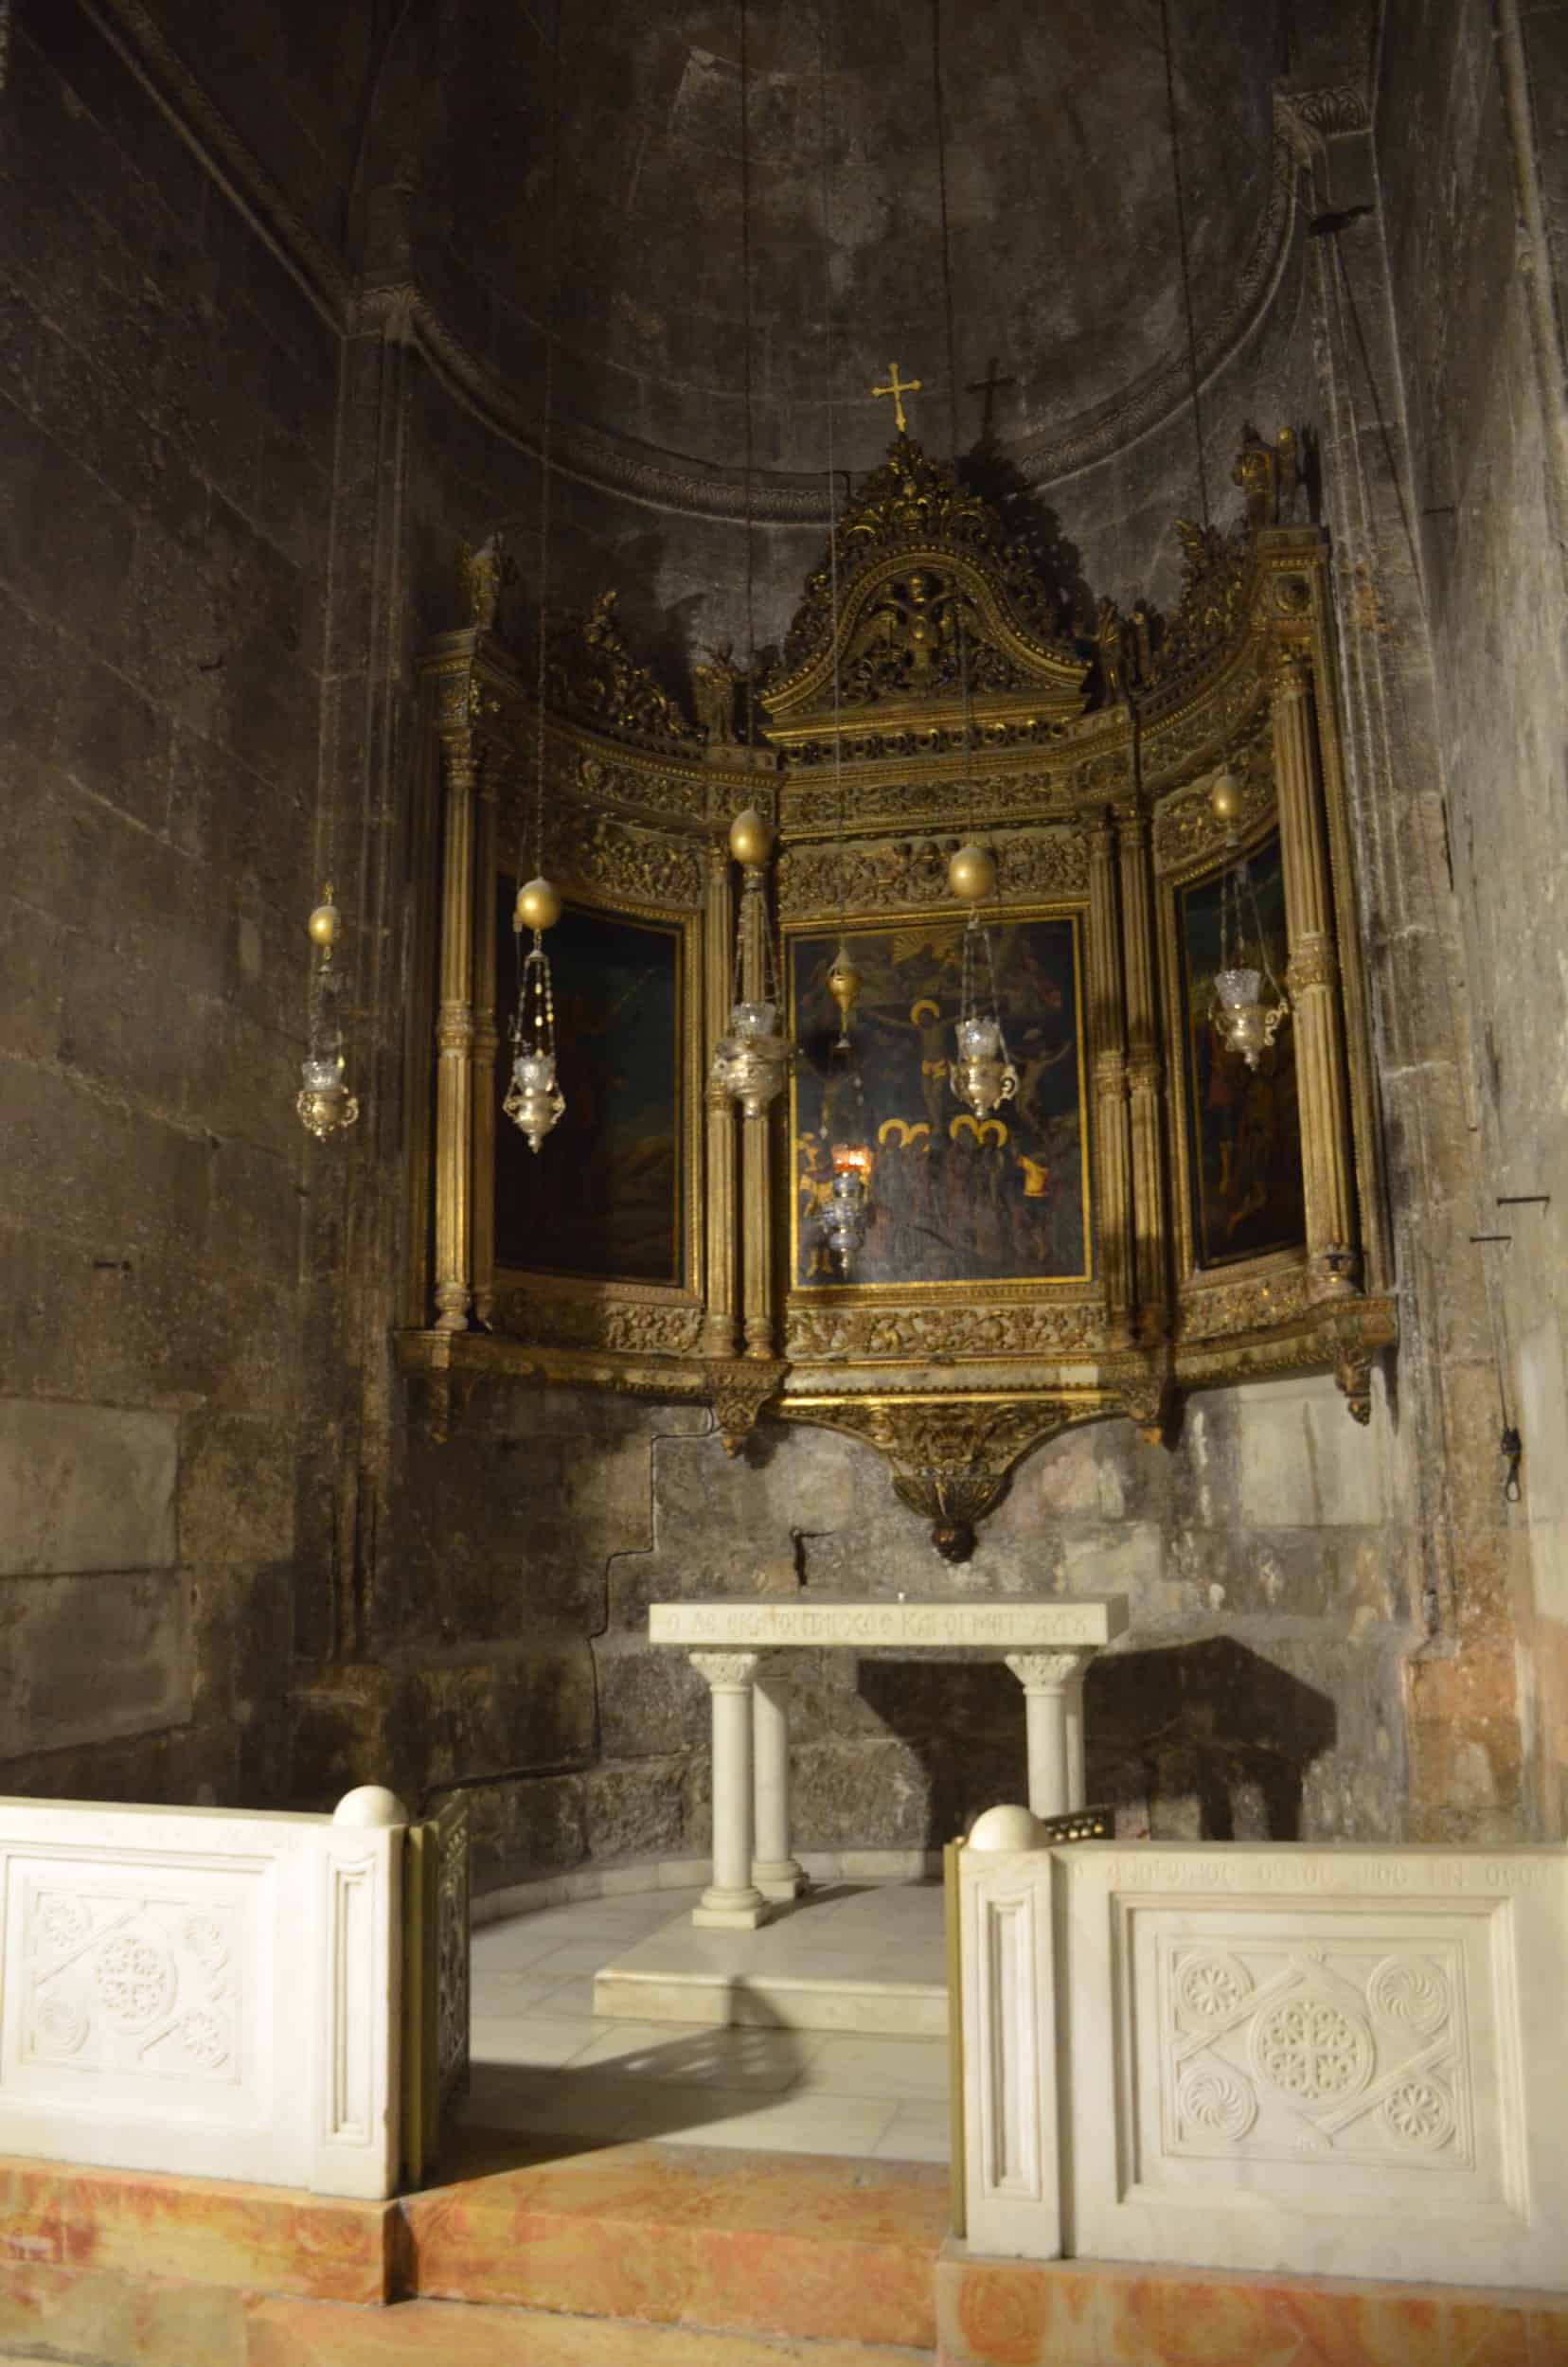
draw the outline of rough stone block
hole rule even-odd
[[[684,1653],[639,1645],[633,1635],[618,1649],[614,1642],[597,1644],[594,1648],[598,1688],[601,1750],[607,1758],[615,1759],[699,1751],[706,1747],[710,1718],[708,1687]]]
[[[1379,1436],[1350,1421],[1335,1384],[1326,1378],[1303,1382],[1252,1384],[1230,1393],[1238,1448],[1237,1514],[1242,1523],[1261,1527],[1305,1527],[1340,1524],[1376,1526],[1384,1513]]]
[[[179,1549],[187,1565],[286,1560],[294,1544],[295,1461],[290,1426],[233,1415],[204,1414],[186,1416],[182,1424],[178,1500]]]
[[[640,1763],[629,1768],[600,1767],[582,1778],[589,1849],[596,1858],[664,1857],[687,1846],[683,1760],[659,1764]]]
[[[166,1413],[10,1398],[0,1399],[0,1574],[165,1569],[175,1561],[176,1417]]]
[[[581,1863],[588,1852],[582,1777],[571,1775],[471,1788],[467,1795],[471,1820],[472,1877],[475,1890],[493,1889],[528,1876],[560,1872]]]
[[[190,1717],[193,1678],[188,1582],[184,1573],[131,1573],[0,1579],[0,1628],[7,1647],[0,1661],[0,1759],[164,1730]]]

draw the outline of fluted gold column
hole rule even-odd
[[[709,1078],[705,1086],[706,1139],[706,1308],[701,1348],[706,1357],[727,1358],[736,1355],[739,1302],[736,1119],[733,1100],[726,1085]],[[722,843],[710,849],[704,924],[704,1051],[710,1054],[717,1040],[727,1032],[733,990],[732,967],[734,903],[729,857]]]
[[[757,1359],[772,1359],[775,1340],[775,1280],[771,1220],[772,1107],[742,1119],[743,1300],[745,1356]],[[748,864],[742,868],[740,924],[742,994],[746,1000],[760,1001],[767,995],[767,940],[769,926],[765,867]]]
[[[1156,990],[1149,827],[1146,814],[1131,810],[1119,818],[1127,1052],[1134,1246],[1134,1277],[1138,1337],[1149,1344],[1165,1340],[1168,1329],[1168,1219],[1164,1154],[1164,1062],[1161,1056]]]
[[[1273,685],[1273,721],[1289,951],[1286,977],[1295,1035],[1309,1261],[1319,1297],[1351,1293],[1356,1278],[1350,1139],[1331,884],[1326,840],[1312,660],[1307,650],[1288,650],[1279,658]]]
[[[1102,1276],[1109,1336],[1113,1346],[1131,1344],[1133,1252],[1130,1122],[1127,1081],[1126,1040],[1114,835],[1109,812],[1094,828],[1091,839],[1089,938],[1087,968],[1090,998],[1089,1022],[1096,1100],[1096,1171]]]
[[[466,730],[443,735],[441,746],[445,801],[439,999],[437,1022],[437,1057],[435,1234],[437,1329],[454,1331],[466,1328],[470,1300],[470,1196],[472,1149],[472,1080],[474,1025],[472,1000],[472,890],[475,792],[478,768],[473,735]]]
[[[493,767],[481,770],[478,783],[475,900],[473,911],[473,1025],[471,1083],[472,1115],[472,1258],[474,1312],[479,1322],[489,1327],[494,1311],[495,1059],[499,1041],[496,1010],[497,799]]]

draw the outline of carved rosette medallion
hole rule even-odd
[[[1184,2122],[1193,2125],[1198,2128],[1234,2141],[1245,2135],[1256,2119],[1258,2107],[1255,2091],[1235,2073],[1211,2068],[1185,2072],[1178,2087],[1178,2109]]]
[[[1364,2022],[1327,1998],[1305,1995],[1284,2000],[1258,2019],[1251,2033],[1251,2056],[1258,2076],[1302,2101],[1343,2100],[1359,2092],[1370,2077],[1374,2056],[1370,2035]]]

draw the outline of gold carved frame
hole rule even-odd
[[[1123,1415],[1157,1439],[1185,1392],[1297,1368],[1334,1371],[1357,1419],[1369,1417],[1371,1361],[1396,1338],[1387,1252],[1378,1214],[1372,1084],[1339,751],[1328,549],[1319,529],[1289,521],[1294,445],[1248,437],[1236,466],[1246,515],[1232,532],[1184,525],[1185,589],[1163,633],[1101,603],[1097,702],[1083,651],[1057,632],[1054,603],[989,506],[901,433],[839,525],[837,631],[826,562],[811,579],[764,701],[767,750],[705,739],[624,649],[608,595],[561,648],[549,678],[546,866],[568,896],[613,914],[679,918],[686,936],[691,1035],[686,1068],[692,1288],[681,1293],[493,1275],[487,1193],[493,1148],[493,880],[530,776],[535,710],[494,625],[494,586],[471,580],[472,624],[436,643],[422,667],[431,725],[421,953],[430,1000],[411,1020],[411,1073],[436,1068],[410,1154],[415,1246],[401,1361],[427,1384],[432,1425],[444,1434],[454,1390],[504,1374],[709,1401],[732,1452],[763,1412],[846,1431],[884,1452],[900,1498],[928,1516],[941,1550],[961,1557],[1023,1452],[1075,1424]],[[772,896],[785,934],[899,918],[961,918],[945,885],[956,819],[994,849],[1007,913],[1079,915],[1096,1239],[1091,1283],[1009,1282],[950,1294],[791,1288],[788,1210],[794,1181],[780,1112],[746,1120],[704,1078],[727,1016],[736,920],[755,938]],[[1203,1272],[1193,1259],[1173,896],[1228,857],[1207,788],[1227,759],[1243,775],[1242,844],[1279,830],[1300,1106],[1307,1236],[1300,1248]],[[737,876],[726,853],[728,821],[754,804],[776,824],[775,866]],[[969,715],[955,666],[960,648],[971,671]]]

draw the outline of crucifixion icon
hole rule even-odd
[[[904,395],[921,391],[923,383],[919,381],[900,381],[898,364],[890,364],[890,383],[870,389],[872,400],[890,395],[894,400],[896,430],[901,434],[906,432],[907,422],[902,399]]]

